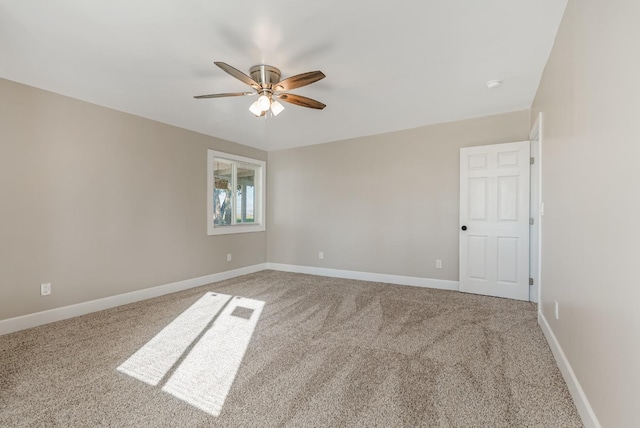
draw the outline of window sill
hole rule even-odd
[[[208,235],[216,235],[235,234],[240,233],[261,232],[266,230],[264,223],[258,225],[236,225],[224,226],[210,227],[208,231]]]

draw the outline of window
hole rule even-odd
[[[207,227],[209,235],[263,231],[265,230],[264,204],[264,194],[266,170],[266,165],[264,161],[257,160],[210,150],[208,154],[207,181]]]

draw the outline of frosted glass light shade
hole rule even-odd
[[[270,105],[270,98],[265,95],[260,95],[260,96],[257,101],[256,101],[259,107],[262,111],[266,111],[269,109]]]
[[[281,112],[284,110],[284,106],[282,104],[277,101],[273,101],[271,104],[271,110],[274,116],[276,116]]]
[[[263,112],[259,104],[259,101],[254,101],[256,102],[252,103],[249,109],[255,116],[261,116]]]

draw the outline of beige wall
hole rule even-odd
[[[506,114],[443,124],[319,145],[269,152],[268,185],[268,258],[269,262],[451,280],[458,280],[459,167],[459,151],[461,147],[528,140],[529,122],[528,110]],[[435,269],[436,258],[443,259],[444,269]],[[318,251],[324,251],[324,261],[318,258]]]
[[[639,24],[640,2],[624,0],[570,0],[532,109],[532,118],[542,111],[545,116],[543,148],[543,197],[546,213],[543,218],[542,309],[599,420],[603,427],[640,427],[640,312],[639,259],[640,228],[637,217],[640,210],[640,139],[638,135],[640,88]],[[557,300],[560,305],[560,319],[554,320],[552,303]]]
[[[266,233],[217,236],[206,236],[206,157],[208,148],[266,160],[266,152],[253,149],[0,79],[0,320],[35,312],[264,262],[266,258]],[[52,282],[53,295],[41,298],[39,287],[42,282]],[[226,263],[226,252],[233,253],[233,262]]]

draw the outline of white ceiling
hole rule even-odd
[[[108,1],[66,0],[0,0],[0,77],[224,139],[266,150],[308,145],[530,108],[567,0],[426,0],[366,1],[324,0],[312,2],[299,0],[250,1],[246,0],[120,0]],[[323,101],[328,107],[320,111],[283,103],[286,110],[275,118],[255,118],[247,109],[256,98],[244,97],[196,100],[193,95],[252,90],[214,65],[213,61],[223,61],[246,73],[250,67],[261,62],[280,68],[284,77],[319,69],[328,77],[316,83],[290,92]],[[498,89],[488,90],[484,83],[495,78],[505,81]]]

